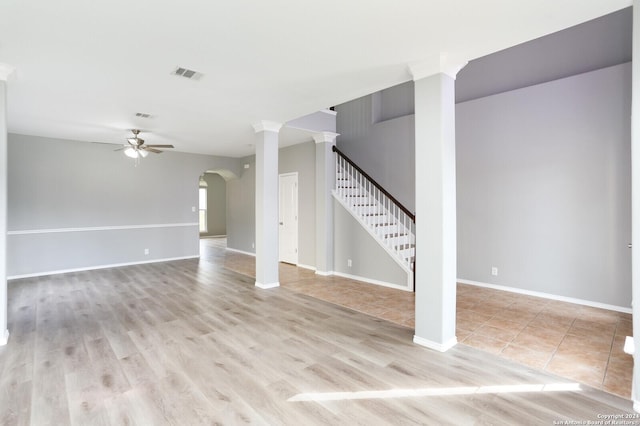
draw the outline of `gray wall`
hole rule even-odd
[[[207,183],[207,232],[199,235],[204,236],[219,236],[226,235],[226,212],[227,208],[226,193],[226,182],[223,177],[216,173],[205,173],[204,179]]]
[[[360,224],[338,201],[334,199],[334,270],[337,272],[384,282],[407,288],[407,274]],[[352,259],[352,266],[348,267],[348,259]]]
[[[255,156],[250,156],[240,159],[241,168],[248,164],[248,168],[242,168],[242,173],[239,178],[227,181],[227,246],[228,248],[250,253],[255,253]]]
[[[279,150],[279,174],[294,172],[298,173],[298,206],[299,211],[298,230],[298,263],[304,265],[311,266],[315,266],[315,149],[315,142],[311,141],[284,148]]]
[[[279,174],[298,172],[299,235],[298,260],[300,264],[315,267],[315,142],[306,142],[285,148],[279,149]],[[227,181],[227,247],[234,249],[255,254],[254,240],[255,236],[255,156],[240,159],[240,164],[250,164],[250,169],[243,169],[244,173],[239,179]]]
[[[237,175],[240,169],[237,159],[170,152],[157,155],[152,154],[135,167],[133,160],[114,150],[118,146],[10,134],[8,149],[9,158],[8,171],[8,276],[39,274],[56,271],[198,255],[198,227],[190,224],[197,223],[197,199],[198,177],[205,170],[229,170]],[[116,229],[112,227],[128,227],[131,229]],[[149,255],[144,254],[144,248],[149,249]],[[101,228],[88,230],[82,228]]]
[[[413,106],[413,82],[408,82],[362,98],[337,106],[337,131],[340,135],[337,139],[337,146],[342,151],[411,211],[414,211],[415,201],[415,165],[413,160],[415,141]]]
[[[630,63],[459,104],[457,108],[458,233],[458,278],[513,287],[627,307],[631,302],[629,241],[631,229],[630,212]],[[499,276],[490,276],[491,266],[498,267]]]
[[[630,63],[458,104],[456,108],[457,135],[458,223],[458,278],[628,307],[630,300],[630,254],[627,246],[630,236]],[[377,110],[376,103],[383,95],[378,93],[336,107],[340,148],[413,209],[414,188],[406,184],[414,179],[414,169],[408,172],[414,157],[415,138],[413,116],[407,116],[375,123],[376,117],[393,116],[399,111],[407,111],[406,102],[397,99],[389,103],[393,108],[385,113]],[[392,88],[397,96],[409,100],[407,84]],[[492,265],[498,268],[498,277],[490,275]]]

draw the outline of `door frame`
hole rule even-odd
[[[296,218],[295,223],[295,237],[296,241],[295,254],[295,263],[292,264],[297,265],[299,260],[299,190],[298,192],[299,185],[298,172],[290,172],[286,173],[282,173],[278,175],[278,184],[279,182],[278,194],[280,195],[282,183],[282,177],[288,177],[295,176],[295,199],[296,203],[295,208],[295,214]],[[278,204],[279,212],[278,210],[279,223],[282,218],[280,208],[282,204],[280,199]],[[279,248],[278,258],[279,262],[283,262],[280,251],[280,245]],[[280,241],[280,226],[278,236]]]

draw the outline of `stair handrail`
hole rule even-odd
[[[334,145],[332,148],[333,152],[334,152],[341,157],[363,176],[366,179],[370,182],[382,193],[399,208],[415,223],[415,214],[413,213],[401,203],[368,174],[363,170],[356,164],[347,156]]]

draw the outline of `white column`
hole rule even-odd
[[[279,193],[278,170],[278,135],[282,124],[268,121],[261,121],[253,125],[256,135],[256,201],[255,205],[256,233],[256,280],[255,285],[260,288],[267,289],[279,286],[279,240],[278,209]]]
[[[335,144],[335,140],[338,134],[331,132],[321,132],[313,135],[316,145],[316,242],[316,265],[316,274],[321,275],[333,275],[334,257],[333,212],[333,201],[331,193],[335,183],[335,165],[334,154],[332,149]]]
[[[8,141],[7,134],[7,81],[9,77],[13,72],[14,68],[4,64],[0,64],[0,345],[6,345],[9,338],[7,315],[8,308],[7,293],[7,272],[6,268],[7,260],[7,145]]]
[[[455,156],[455,76],[466,62],[456,66],[444,55],[433,61],[415,65],[411,69],[415,84],[415,110],[416,248],[415,321],[414,342],[439,351],[446,351],[458,342],[455,335],[456,301],[456,181]]]
[[[635,352],[634,353],[634,365],[632,379],[632,393],[633,407],[635,411],[640,412],[640,339],[634,339],[640,335],[640,92],[638,88],[640,84],[640,50],[640,0],[633,0],[633,41],[632,84],[631,148],[632,174],[632,317]]]

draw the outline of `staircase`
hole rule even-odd
[[[333,192],[334,196],[361,224],[408,274],[407,286],[410,290],[414,290],[415,254],[415,216],[374,180],[334,146],[336,166],[336,184]]]

